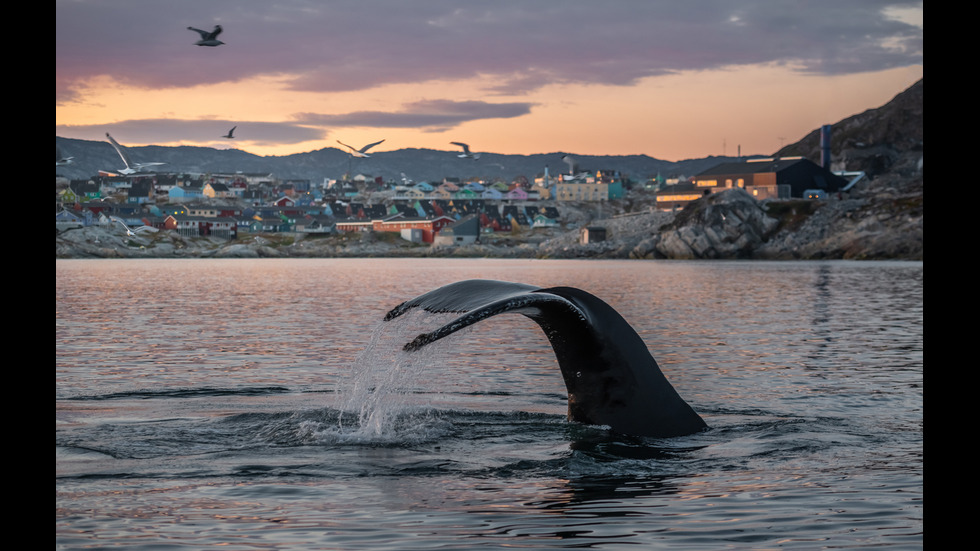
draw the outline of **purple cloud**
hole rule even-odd
[[[205,82],[235,85],[257,75],[286,75],[293,89],[311,91],[350,91],[397,83],[493,76],[497,82],[474,94],[525,92],[552,83],[595,83],[626,85],[645,77],[688,70],[704,70],[754,63],[784,64],[814,74],[860,73],[922,63],[922,28],[886,15],[899,8],[921,9],[922,2],[875,0],[856,2],[845,0],[774,2],[766,0],[712,0],[679,3],[638,0],[535,2],[504,0],[491,3],[444,0],[368,0],[346,3],[172,0],[167,2],[120,0],[60,0],[56,2],[56,94],[59,102],[73,99],[80,83],[97,75],[110,75],[130,85],[149,88],[188,87]],[[221,23],[225,45],[211,49],[194,46],[197,35],[185,27],[209,28]]]
[[[394,112],[374,111],[361,111],[343,114],[330,114],[300,113],[294,116],[297,124],[333,127],[351,127],[356,126],[386,128],[423,128],[433,130],[444,130],[468,121],[492,118],[511,118],[530,113],[531,103],[490,103],[478,101],[424,100],[404,105],[402,110]]]

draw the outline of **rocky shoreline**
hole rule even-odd
[[[313,237],[300,234],[240,235],[238,239],[183,237],[171,231],[129,237],[117,227],[90,227],[59,231],[56,240],[56,258],[336,258],[383,257],[686,259],[754,259],[777,260],[850,259],[923,260],[922,205],[922,172],[911,178],[884,175],[824,201],[795,200],[758,202],[740,188],[706,196],[678,212],[652,211],[653,197],[636,194],[629,198],[600,205],[561,203],[562,228],[522,229],[511,233],[485,235],[479,243],[462,246],[436,246],[406,242],[395,234],[367,233]],[[579,244],[579,229],[587,225],[606,227],[607,239],[599,243]]]

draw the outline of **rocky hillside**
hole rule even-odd
[[[923,80],[919,81],[884,105],[847,118],[832,125],[831,136],[832,170],[863,171],[873,178],[882,175],[895,174],[905,177],[912,177],[922,169],[923,129]],[[787,146],[777,152],[778,156],[803,156],[816,163],[820,163],[820,129],[815,129],[798,142]]]

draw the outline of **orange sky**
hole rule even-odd
[[[922,77],[922,65],[867,74],[837,76],[832,78],[797,75],[780,68],[755,67],[648,78],[631,87],[552,85],[522,99],[543,104],[520,118],[471,121],[447,131],[429,132],[412,129],[347,128],[329,132],[327,138],[280,145],[249,139],[248,125],[239,125],[234,143],[218,139],[228,129],[217,125],[213,141],[154,141],[153,145],[202,145],[222,148],[232,146],[260,155],[283,155],[338,146],[337,139],[357,147],[385,138],[374,152],[413,147],[454,150],[449,141],[462,141],[481,151],[511,154],[529,154],[561,151],[588,154],[642,154],[673,161],[711,155],[736,154],[739,145],[743,154],[770,154],[824,124],[832,123],[870,108],[879,107]],[[234,86],[242,93],[230,92],[224,84],[177,90],[140,90],[105,81],[93,89],[86,102],[56,107],[59,126],[102,124],[110,126],[113,121],[162,118],[235,120],[237,113],[248,112],[250,121],[274,121],[289,117],[292,112],[308,111],[325,102],[343,104],[345,110],[364,110],[427,96],[426,86],[445,92],[441,83],[385,87],[365,92],[330,94],[283,91],[274,80],[261,78]],[[127,146],[150,145],[128,139]]]
[[[194,55],[183,70],[219,71],[244,58],[247,68],[207,83],[161,79],[159,74],[171,70],[164,61],[142,75],[128,60],[106,61],[103,66],[88,60],[121,55],[101,44],[83,45],[95,32],[70,33],[80,3],[58,2],[59,27],[67,29],[59,46],[59,91],[70,90],[56,105],[57,136],[101,141],[108,130],[123,145],[193,145],[240,149],[259,155],[283,155],[339,146],[337,140],[358,146],[384,139],[374,152],[415,147],[455,151],[452,141],[467,142],[474,151],[513,154],[564,152],[583,154],[642,154],[673,161],[712,155],[770,154],[824,124],[832,123],[870,108],[879,107],[923,77],[922,61],[902,64],[889,59],[879,70],[814,71],[813,67],[852,63],[846,53],[832,52],[817,60],[772,59],[753,63],[734,63],[740,59],[763,59],[767,56],[748,51],[721,61],[680,63],[664,68],[646,66],[642,57],[634,61],[640,69],[612,67],[629,51],[626,46],[602,55],[586,70],[571,65],[543,70],[531,63],[502,66],[503,53],[486,70],[450,72],[450,60],[432,60],[431,70],[419,65],[420,79],[375,77],[398,72],[400,59],[391,60],[388,70],[379,66],[362,86],[347,85],[361,74],[353,61],[338,57],[337,64],[352,74],[339,87],[331,70],[312,65],[273,71],[250,67],[263,50],[247,51],[242,33],[223,32],[227,44],[211,49],[190,45],[197,36],[173,20],[173,45],[168,30],[160,44],[148,36],[145,48],[161,59],[177,55]],[[449,118],[442,124],[400,122],[420,114]],[[921,3],[909,18],[921,34]],[[524,86],[503,87],[515,73],[525,79]],[[871,52],[870,59],[900,50],[891,46]],[[700,57],[721,55],[720,45],[697,53]],[[237,126],[234,141],[220,138],[232,126]],[[648,46],[654,51],[672,47],[672,42]],[[773,45],[791,39],[774,32]],[[591,56],[590,48],[575,52],[579,58]],[[728,20],[740,22],[749,16],[731,15]],[[548,49],[550,43],[535,44],[535,51]],[[86,59],[75,51],[93,49]],[[128,62],[133,71],[117,70]],[[751,44],[740,37],[736,45]]]

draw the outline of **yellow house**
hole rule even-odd
[[[555,193],[557,201],[604,201],[609,199],[609,184],[599,182],[569,181],[567,182],[560,182],[555,185]]]
[[[234,194],[226,184],[214,182],[204,183],[202,187],[202,193],[205,197],[214,198],[225,198],[233,196]]]

